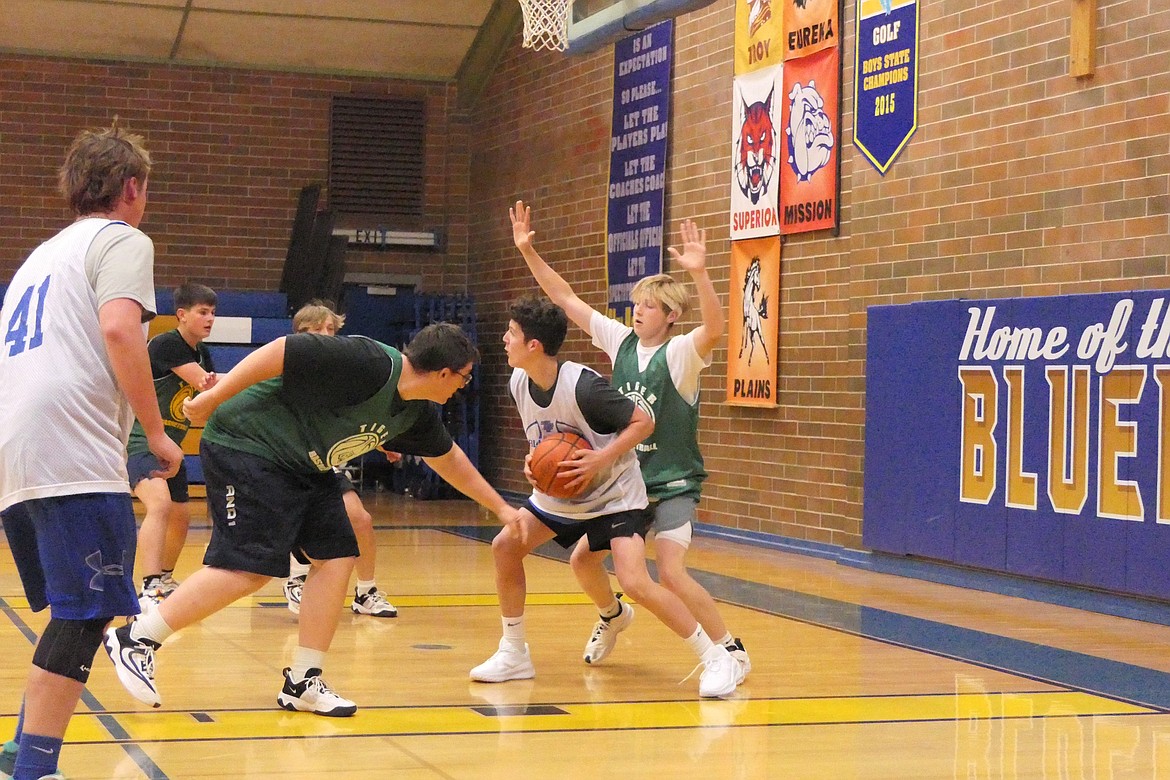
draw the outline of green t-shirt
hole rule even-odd
[[[297,354],[357,345],[357,339],[338,337],[292,337],[286,342],[285,375],[252,385],[222,404],[211,416],[202,436],[205,441],[265,458],[294,473],[321,473],[392,441],[395,450],[426,456],[440,456],[453,446],[434,402],[420,400],[404,401],[396,392],[403,365],[401,352],[393,348],[364,338],[361,342],[381,348],[392,365],[388,378],[367,397],[356,403],[332,405],[307,399],[303,393],[290,392],[286,384],[311,383],[321,387],[344,384],[348,381],[345,370],[329,370],[326,375],[300,376]],[[356,358],[343,355],[343,360]]]
[[[181,444],[191,424],[183,414],[182,405],[185,400],[194,396],[196,392],[193,386],[174,373],[174,368],[196,362],[206,373],[214,371],[211,355],[206,345],[201,342],[194,347],[189,346],[177,329],[157,335],[149,342],[148,349],[155,391],[165,431],[176,444]],[[127,452],[131,455],[149,452],[145,431],[136,419],[132,428],[127,445]]]

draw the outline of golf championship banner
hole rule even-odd
[[[776,392],[778,331],[779,315],[778,310],[780,275],[780,242],[777,236],[732,242],[731,252],[730,287],[728,322],[728,359],[727,400],[729,404],[753,406],[775,406],[777,402]]]
[[[855,122],[854,143],[870,163],[884,175],[917,128],[918,0],[857,0],[855,83]]]
[[[863,545],[889,553],[915,555],[1013,574],[1161,599],[1170,597],[1170,373],[1170,290],[982,301],[940,301],[868,309]]]
[[[666,20],[615,43],[611,151],[607,219],[607,310],[609,315],[628,323],[632,314],[629,292],[640,278],[661,273],[663,242],[663,206],[667,160],[673,29],[672,20]]]
[[[776,118],[779,114],[778,90],[782,88],[783,65],[775,65],[736,77],[733,84],[732,170],[730,238],[734,240],[779,234],[779,221],[777,211],[779,188],[779,173],[776,163],[781,147],[776,135]]]
[[[780,64],[783,60],[784,48],[781,0],[746,0],[737,9],[735,35],[735,75],[741,75],[763,67]]]
[[[785,62],[783,74],[783,93],[785,97],[781,118],[784,134],[784,161],[780,165],[780,201],[781,233],[789,234],[837,227],[839,220],[837,204],[839,143],[837,130],[840,118],[839,81],[839,49],[833,46],[809,56]]]

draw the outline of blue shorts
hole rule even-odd
[[[129,455],[127,463],[130,488],[134,491],[142,480],[150,478],[151,472],[161,469],[157,456],[150,452]],[[179,469],[175,476],[166,480],[172,502],[177,503],[187,503],[189,499],[189,489],[188,476],[184,460],[180,464]]]
[[[314,561],[358,556],[357,540],[346,512],[338,475],[331,471],[314,474],[291,472],[271,461],[252,454],[213,444],[205,439],[201,444],[201,460],[206,481],[208,509],[213,523],[211,539],[202,562],[208,566],[275,577],[287,577],[289,573],[289,554],[298,549]]]
[[[99,493],[37,499],[15,504],[2,513],[4,529],[31,609],[36,613],[50,606],[52,618],[68,620],[87,620],[139,614],[138,591],[133,575],[137,531],[130,494]]]
[[[544,525],[556,534],[553,540],[563,548],[568,549],[574,546],[582,536],[587,536],[589,541],[589,549],[594,552],[610,549],[610,541],[614,538],[641,536],[644,540],[653,520],[652,514],[646,509],[627,510],[578,521],[547,513],[539,509],[529,499],[523,507],[530,512]]]

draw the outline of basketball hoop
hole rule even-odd
[[[568,45],[568,17],[571,0],[519,0],[523,15],[523,46],[538,51],[542,49],[564,51]]]

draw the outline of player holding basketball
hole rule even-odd
[[[181,463],[178,473],[168,479],[152,476],[160,466],[150,450],[141,423],[136,423],[132,429],[127,447],[129,484],[145,510],[138,538],[140,568],[144,572],[140,603],[143,609],[158,603],[178,587],[173,574],[187,536],[189,525],[189,485],[185,464]],[[178,328],[155,336],[147,345],[156,396],[168,436],[180,446],[190,427],[180,408],[184,399],[214,386],[216,379],[211,354],[203,342],[210,334],[214,322],[217,297],[212,289],[202,284],[186,283],[175,289],[174,298]]]
[[[353,716],[357,704],[336,694],[322,679],[323,663],[337,626],[358,547],[332,467],[381,446],[421,456],[447,482],[497,515],[506,524],[516,524],[518,515],[480,475],[443,426],[439,406],[466,384],[479,351],[457,326],[443,323],[426,326],[401,351],[367,338],[333,338],[311,334],[284,336],[252,352],[208,391],[185,402],[183,411],[194,424],[208,420],[200,445],[213,528],[203,567],[185,579],[173,594],[129,625],[105,631],[105,645],[121,681],[138,700],[157,706],[162,703],[154,683],[154,651],[174,632],[209,616],[261,588],[271,577],[287,577],[291,549],[300,549],[319,565],[304,587],[299,622],[299,639],[276,702],[283,708],[336,717]]]
[[[55,780],[63,738],[87,680],[105,626],[116,616],[134,615],[139,609],[133,571],[137,531],[127,478],[125,446],[135,415],[141,422],[162,479],[175,474],[183,457],[180,448],[166,435],[153,390],[143,322],[154,316],[153,243],[138,227],[144,216],[151,162],[141,137],[119,129],[116,118],[111,129],[81,132],[69,149],[59,173],[58,186],[77,219],[35,250],[15,273],[0,310],[0,514],[30,607],[38,612],[49,606],[51,616],[34,650],[15,739],[4,746],[0,761],[3,773],[21,780]]]
[[[512,375],[508,386],[518,409],[530,447],[535,447],[544,435],[569,431],[583,435],[593,448],[576,450],[566,471],[571,478],[566,487],[583,489],[573,499],[556,499],[536,489],[520,512],[520,522],[503,528],[492,543],[503,630],[498,652],[469,672],[473,681],[494,682],[533,678],[535,671],[525,639],[524,608],[527,593],[523,559],[536,547],[551,539],[567,549],[579,542],[599,557],[611,550],[620,586],[685,641],[705,665],[699,681],[701,697],[723,697],[733,692],[739,680],[739,667],[724,646],[713,643],[682,601],[651,578],[646,568],[644,536],[651,520],[646,511],[646,492],[633,448],[653,431],[654,425],[649,416],[597,374],[579,363],[559,362],[556,357],[567,332],[565,311],[547,300],[528,298],[514,303],[509,310],[510,321],[503,339]],[[611,591],[598,604],[600,609],[614,600]],[[532,481],[526,458],[525,475]]]
[[[689,305],[685,288],[665,273],[639,280],[630,293],[635,308],[633,329],[592,309],[575,294],[570,286],[533,248],[530,209],[520,200],[510,212],[514,241],[543,291],[610,356],[613,366],[613,385],[652,413],[656,430],[636,447],[654,517],[653,526],[658,571],[662,584],[684,602],[710,636],[728,649],[741,667],[742,676],[750,672],[750,661],[741,641],[730,634],[711,595],[688,574],[684,559],[691,540],[702,481],[707,477],[697,440],[700,371],[711,364],[713,350],[723,336],[726,318],[706,269],[705,232],[686,219],[680,229],[684,252],[669,247],[672,258],[691,275],[700,299],[701,324],[687,333],[672,336],[671,330]],[[614,649],[617,635],[632,622],[633,609],[615,599],[603,563],[605,555],[578,543],[570,560],[581,587],[596,603],[605,605],[584,650],[585,663],[599,663]]]

